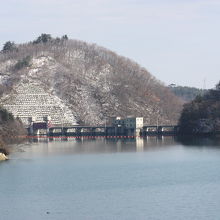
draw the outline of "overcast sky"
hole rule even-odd
[[[19,43],[30,41],[36,38],[42,33],[49,33],[55,37],[67,34],[69,38],[78,39],[103,46],[121,55],[131,58],[143,66],[157,78],[162,81],[167,85],[173,83],[180,85],[211,88],[220,80],[220,0],[9,0],[0,2],[0,43],[1,47],[6,41],[10,40]]]

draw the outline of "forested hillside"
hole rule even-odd
[[[185,104],[179,122],[181,130],[182,133],[191,134],[209,134],[216,133],[220,132],[220,83],[218,83],[215,89],[212,89],[202,96],[197,96],[192,102]]]
[[[105,120],[113,116],[144,116],[146,124],[155,124],[158,118],[159,123],[172,124],[177,122],[182,106],[181,101],[166,87],[145,69],[130,59],[120,56],[113,52],[102,47],[76,40],[69,40],[66,35],[60,38],[53,38],[47,34],[43,34],[32,42],[18,45],[12,42],[6,42],[0,55],[0,94],[3,105],[6,99],[8,104],[13,93],[14,98],[17,91],[15,88],[33,83],[40,85],[42,89],[54,97],[62,100],[62,104],[69,108],[78,124],[104,124]]]
[[[13,115],[6,110],[1,107],[0,108],[0,153],[2,149],[5,149],[6,145],[19,142],[23,139],[20,137],[17,136],[22,136],[26,135],[26,132],[20,120],[14,118]]]

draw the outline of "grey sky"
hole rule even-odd
[[[69,38],[82,40],[100,45],[116,52],[121,55],[131,58],[146,68],[156,77],[167,84],[173,83],[190,86],[203,87],[205,82],[206,88],[214,87],[220,79],[220,0],[10,0],[4,1],[2,0],[0,6],[0,44],[3,45],[5,41],[11,40],[17,43],[30,41],[34,39],[42,33],[49,33],[55,36],[59,36],[67,34]]]

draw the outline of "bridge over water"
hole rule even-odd
[[[173,125],[164,125],[156,126],[152,125],[148,126],[144,126],[140,131],[139,129],[137,134],[137,132],[134,128],[130,129],[126,129],[126,128],[122,129],[115,126],[80,126],[77,125],[73,126],[55,126],[47,128],[45,126],[44,130],[44,134],[48,135],[49,136],[85,136],[89,135],[92,136],[103,135],[101,136],[110,135],[130,135],[135,136],[139,135],[143,136],[152,135],[175,135],[177,134],[179,130],[179,126]],[[33,134],[40,134],[35,131],[33,131]]]

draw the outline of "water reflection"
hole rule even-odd
[[[201,147],[205,146],[204,147],[210,146],[219,148],[220,146],[220,136],[180,136],[176,138],[176,141],[181,144],[185,146],[190,146]]]
[[[172,136],[149,136],[142,138],[143,137],[131,138],[117,138],[85,137],[80,138],[66,137],[56,137],[52,138],[42,137],[31,139],[29,141],[31,147],[25,149],[26,152],[39,153],[47,155],[51,154],[66,153],[99,153],[112,152],[110,153],[119,152],[140,152],[162,148],[168,146],[172,146],[176,145],[176,139]]]
[[[139,137],[137,138],[136,139],[136,149],[139,153],[140,152],[144,151],[144,139]]]

